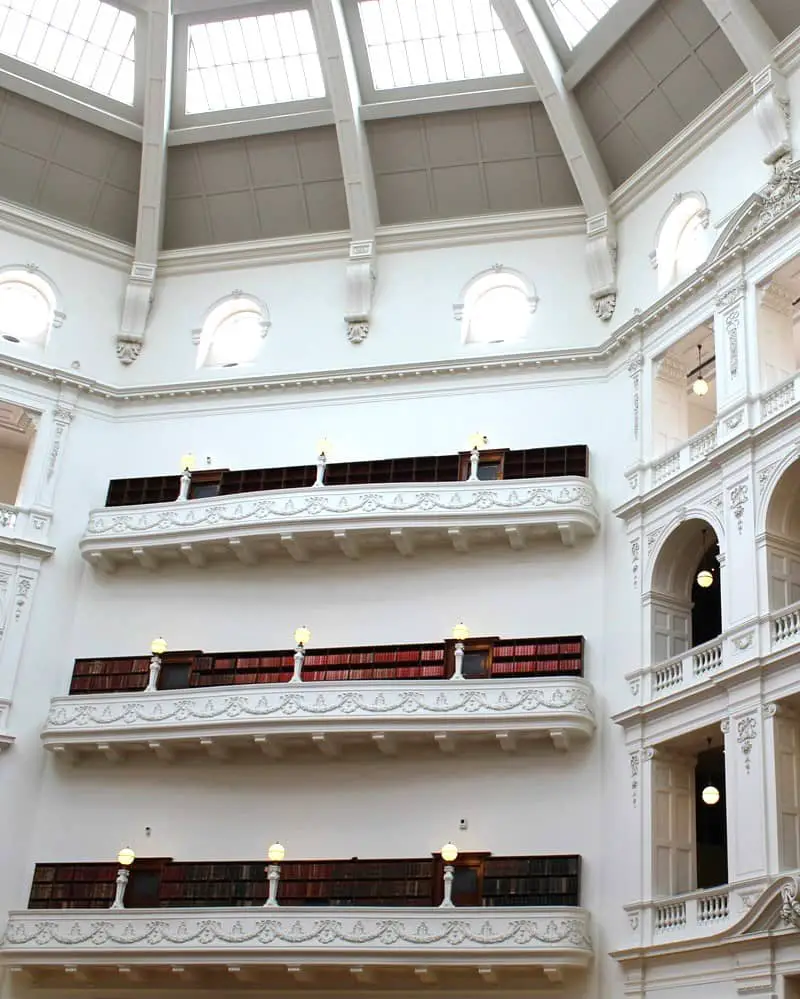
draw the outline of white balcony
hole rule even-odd
[[[12,552],[34,556],[41,559],[51,556],[55,548],[47,543],[52,515],[47,511],[0,504],[0,548]]]
[[[235,558],[250,565],[264,558],[289,557],[301,562],[332,550],[354,560],[369,551],[387,549],[408,557],[420,549],[443,543],[463,553],[473,547],[497,542],[518,550],[542,537],[553,536],[570,546],[583,536],[594,536],[601,526],[594,488],[588,480],[574,475],[548,479],[331,487],[281,490],[136,506],[93,509],[80,547],[83,558],[104,571],[114,571],[119,565],[138,564],[150,570],[175,559],[200,567],[210,560]]]
[[[42,985],[114,988],[122,985],[197,984],[213,988],[259,985],[264,989],[282,990],[299,984],[351,990],[358,984],[386,985],[432,983],[447,979],[469,983],[473,989],[482,982],[492,985],[515,982],[515,974],[522,975],[527,988],[549,986],[586,971],[592,959],[589,912],[581,908],[338,908],[331,910],[283,907],[276,909],[253,908],[11,911],[0,951],[0,964],[16,976]]]
[[[390,756],[410,744],[427,744],[452,753],[467,741],[488,740],[511,752],[529,740],[549,738],[560,751],[591,736],[595,727],[594,697],[591,685],[580,677],[550,676],[541,678],[422,681],[309,682],[196,688],[172,691],[75,695],[54,698],[41,738],[47,749],[65,757],[99,753],[115,763],[131,753],[151,753],[168,760],[178,753],[205,752],[215,757],[250,748],[274,757],[293,750],[313,749],[327,756],[336,756],[350,748],[363,748],[365,743]]]

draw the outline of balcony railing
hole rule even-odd
[[[771,622],[771,636],[773,644],[777,646],[787,643],[800,641],[800,601],[777,611],[773,611],[770,616]]]
[[[129,871],[118,872],[114,864],[39,864],[35,871],[30,900],[37,910],[11,912],[0,952],[0,964],[51,986],[98,984],[111,986],[172,983],[195,984],[194,971],[201,972],[203,988],[235,987],[238,983],[282,989],[297,984],[349,989],[354,983],[391,984],[402,967],[416,980],[431,984],[452,971],[469,969],[492,986],[513,968],[545,987],[588,968],[592,958],[589,916],[579,903],[580,857],[500,857],[478,854],[456,859],[455,869],[465,865],[477,878],[450,880],[440,857],[405,860],[306,861],[273,864],[265,871],[264,862],[176,863],[168,859],[136,859]],[[440,904],[452,890],[452,905]]]
[[[597,534],[600,524],[594,488],[585,478],[566,477],[555,479],[361,487],[348,486],[291,490],[195,500],[191,502],[108,508],[92,511],[80,547],[83,558],[104,571],[113,571],[121,565],[137,565],[153,571],[165,563],[184,562],[199,568],[211,561],[234,558],[250,566],[263,559],[281,557],[303,562],[330,551],[354,560],[369,552],[392,551],[411,558],[418,550],[443,544],[462,554],[478,546],[500,543],[517,551],[548,535],[571,547],[580,538]]]
[[[691,686],[722,667],[723,640],[721,636],[701,645],[695,647],[680,655],[648,667],[627,677],[631,685],[644,701],[648,702],[668,695]]]
[[[664,940],[679,938],[686,939],[711,935],[726,927],[731,922],[731,899],[729,886],[695,891],[669,898],[633,904],[625,907],[634,929],[641,932],[644,944],[656,944]]]

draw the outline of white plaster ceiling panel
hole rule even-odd
[[[787,36],[800,25],[800,0],[753,0],[753,4],[763,17],[778,39],[781,40]]]
[[[344,184],[335,128],[325,127],[169,148],[164,248],[171,249],[348,229]]]
[[[577,87],[575,93],[615,185],[619,185],[715,100],[744,73],[744,66],[701,0],[662,0],[650,10]]]
[[[578,194],[542,104],[536,104],[470,110],[373,122],[367,127],[376,181],[380,217],[383,224],[398,224],[433,219],[578,205]]]
[[[138,143],[7,91],[0,91],[0,196],[92,230],[133,244],[135,238],[141,149]]]

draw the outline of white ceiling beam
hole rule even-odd
[[[612,317],[616,301],[616,250],[613,220],[609,207],[609,197],[612,187],[606,168],[574,96],[567,88],[559,58],[537,14],[527,0],[492,0],[492,5],[505,28],[522,64],[536,87],[547,112],[567,162],[587,215],[587,255],[592,299],[596,314],[605,321]]]
[[[172,18],[169,0],[149,0],[146,37],[141,169],[134,260],[125,294],[121,326],[116,345],[117,355],[123,364],[130,364],[140,355],[153,298],[158,255],[162,240],[166,179],[166,158],[169,117],[172,58]]]
[[[571,90],[594,69],[597,64],[616,46],[627,32],[656,4],[659,0],[618,0],[573,49],[569,63],[564,73],[565,86]]]
[[[751,76],[755,100],[754,113],[766,142],[766,150],[763,156],[764,162],[771,164],[792,152],[789,125],[789,97],[785,78],[774,66],[773,52],[779,41],[751,0],[704,0],[707,7]]]
[[[341,159],[350,227],[351,240],[347,274],[347,296],[345,317],[348,339],[353,343],[361,343],[367,334],[376,278],[375,235],[378,224],[377,195],[365,126],[360,115],[361,98],[353,55],[340,0],[311,0],[323,72],[333,111]]]

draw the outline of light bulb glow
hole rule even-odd
[[[281,843],[275,842],[269,846],[267,856],[268,854],[268,860],[272,863],[280,863],[285,858],[285,848]]]
[[[472,433],[469,438],[469,443],[470,449],[479,449],[487,444],[487,436],[480,433]]]
[[[125,847],[120,850],[117,856],[118,863],[122,866],[128,867],[135,861],[135,852],[129,847]]]
[[[692,389],[693,393],[699,397],[705,396],[709,390],[709,386],[706,380],[701,375],[693,382]]]
[[[193,471],[196,466],[196,459],[193,453],[186,453],[181,458],[181,471]]]
[[[712,806],[717,804],[720,799],[720,792],[716,786],[709,784],[702,790],[701,795],[703,802],[707,805]]]
[[[316,447],[317,447],[317,455],[327,457],[330,455],[331,447],[331,442],[325,437],[323,437],[318,440]]]
[[[311,639],[311,632],[306,626],[302,626],[295,629],[294,636],[295,644],[298,646],[304,647],[308,645]]]
[[[167,643],[163,637],[156,637],[151,643],[151,651],[154,656],[161,656],[166,652],[168,647]]]
[[[462,642],[469,638],[470,634],[469,628],[462,622],[460,622],[454,626],[452,630],[452,636],[455,641]]]
[[[702,569],[697,574],[696,581],[699,586],[704,589],[708,588],[713,585],[714,579],[712,572],[707,569]]]
[[[451,841],[442,846],[441,851],[441,856],[445,863],[452,863],[458,857],[458,849]]]

